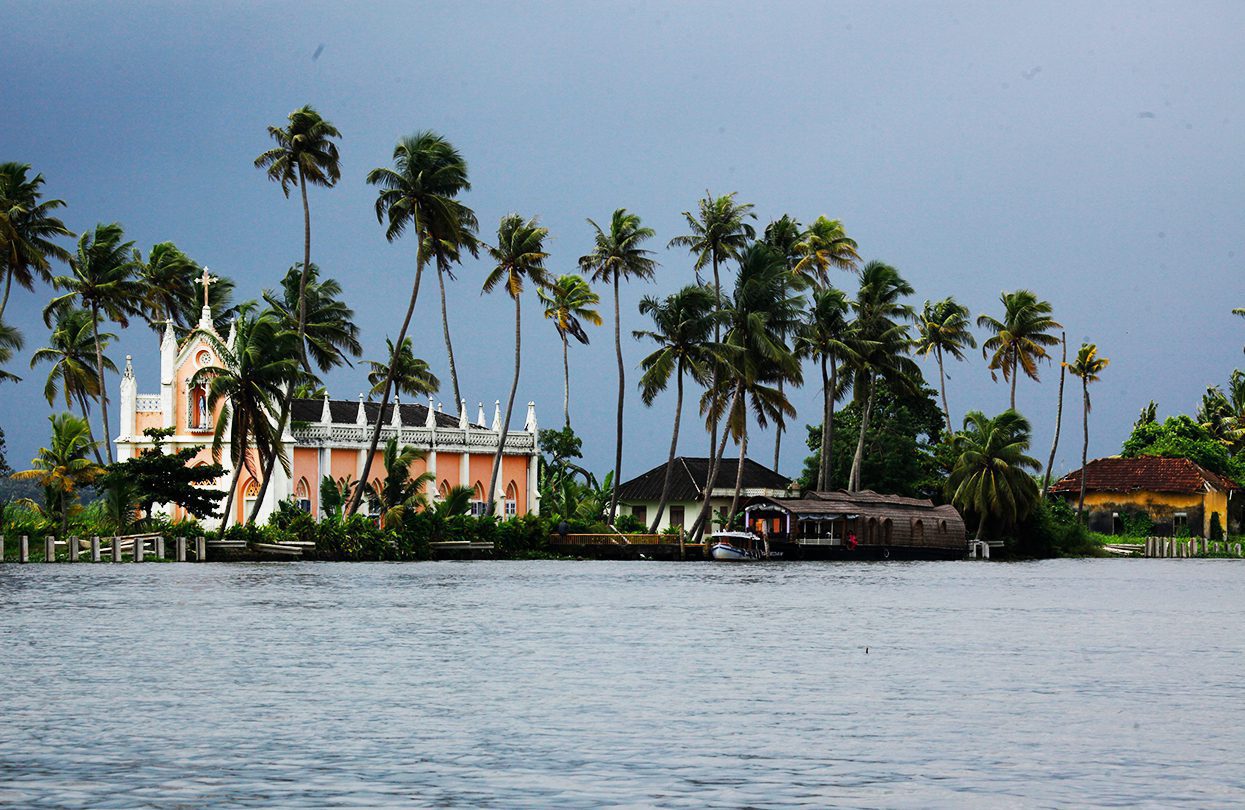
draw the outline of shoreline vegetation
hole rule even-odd
[[[1110,364],[1093,342],[1070,348],[1051,304],[1029,289],[1002,291],[994,311],[974,315],[944,290],[923,302],[898,268],[865,256],[842,222],[820,214],[806,222],[788,213],[761,227],[750,203],[706,191],[666,247],[686,249],[687,268],[662,269],[653,250],[658,235],[625,207],[594,221],[577,273],[555,277],[545,268],[547,232],[536,215],[506,214],[490,237],[459,196],[471,188],[466,159],[444,137],[427,129],[397,140],[390,163],[357,178],[376,188],[375,213],[385,239],[410,256],[410,300],[381,357],[368,360],[368,387],[383,411],[394,396],[434,396],[443,386],[413,349],[437,339],[411,327],[425,272],[435,273],[453,401],[462,401],[445,283],[477,283],[514,301],[514,369],[500,431],[509,429],[522,366],[522,299],[536,296],[562,347],[564,425],[540,432],[539,515],[496,518],[493,503],[504,441],[497,446],[484,516],[473,515],[470,489],[436,493],[410,467],[425,451],[380,440],[381,420],[376,421],[358,480],[324,478],[315,517],[288,501],[258,526],[262,491],[242,523],[207,532],[199,521],[229,514],[243,467],[268,487],[296,397],[324,397],[323,373],[361,358],[360,329],[338,283],[313,262],[311,188],[326,194],[340,182],[339,130],[308,104],[266,131],[274,145],[253,161],[287,198],[296,191],[303,212],[303,253],[257,300],[235,301],[235,281],[213,276],[168,240],[142,252],[117,223],[101,223],[77,235],[60,220],[66,201],[45,196],[45,178],[23,162],[0,163],[0,384],[19,384],[18,359],[44,377],[44,394],[52,412],[49,441],[25,469],[11,471],[0,442],[0,527],[9,559],[17,536],[110,536],[135,531],[226,539],[244,543],[301,542],[326,559],[415,560],[432,558],[432,544],[450,539],[493,544],[498,557],[548,557],[548,540],[561,523],[578,533],[655,533],[665,515],[679,439],[699,430],[710,449],[708,484],[729,452],[781,462],[782,436],[800,432],[789,391],[809,384],[822,392],[817,422],[806,425],[807,458],[798,485],[803,490],[871,490],[949,502],[963,514],[972,538],[1004,541],[1004,559],[1102,555],[1104,546],[1153,533],[1150,520],[1133,520],[1119,536],[1089,533],[1085,485],[1074,499],[1048,494],[1063,427],[1065,377],[1079,379],[1080,402],[1068,401],[1069,428],[1079,421],[1082,466],[1088,461],[1093,389]],[[246,348],[194,377],[208,388],[214,465],[187,466],[199,448],[162,449],[173,430],[147,430],[154,449],[123,461],[114,460],[111,400],[118,332],[133,323],[185,336],[205,317]],[[1157,421],[1154,401],[1144,407],[1121,453],[1186,458],[1233,482],[1245,481],[1245,372],[1231,370],[1208,388],[1196,413]],[[602,478],[580,465],[582,440],[574,432],[569,351],[610,320],[618,381],[613,466]],[[624,479],[625,415],[637,392],[646,408],[671,387],[676,395],[664,489],[649,526],[622,510],[617,484]],[[947,364],[975,362],[977,352],[994,379],[1008,386],[1009,408],[998,414],[953,411]],[[649,349],[630,384],[622,350],[621,285],[648,282],[658,273],[684,273],[689,283],[666,297],[645,296],[638,307],[647,327],[627,336]],[[1060,354],[1055,438],[1045,465],[1035,456],[1024,394],[1055,361]],[[3,320],[13,287],[49,295],[41,312],[50,334],[27,356],[27,337]],[[739,526],[744,494],[737,479],[730,508],[716,516],[704,497],[686,533],[696,543],[715,525]],[[700,423],[681,424],[682,403],[690,396],[699,404]],[[198,518],[171,524],[161,513],[171,503]],[[470,257],[485,262],[483,276],[459,280]],[[938,379],[926,380],[916,357],[934,360]],[[772,429],[773,447],[761,447],[757,429]],[[1240,541],[1217,523],[1218,540]],[[596,286],[610,296],[605,319]]]

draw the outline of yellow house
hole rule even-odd
[[[1135,458],[1109,457],[1092,460],[1084,468],[1086,487],[1085,505],[1088,512],[1090,530],[1111,534],[1120,533],[1125,515],[1145,512],[1152,524],[1152,534],[1162,536],[1186,533],[1209,537],[1215,514],[1224,532],[1240,532],[1242,507],[1245,503],[1240,486],[1187,459],[1144,456]],[[1080,494],[1082,470],[1076,470],[1052,485],[1050,493],[1066,499],[1075,508]]]

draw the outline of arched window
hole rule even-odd
[[[478,481],[474,484],[471,505],[471,514],[474,516],[482,516],[486,514],[487,506],[487,502],[484,496],[484,488],[481,482]]]
[[[922,545],[924,541],[924,528],[923,521],[919,519],[914,519],[912,523],[911,534],[911,538],[914,545]]]
[[[239,522],[244,522],[253,510],[256,501],[259,495],[259,484],[255,479],[249,478],[243,488],[242,507],[242,511],[239,517]]]
[[[305,512],[311,513],[310,487],[305,477],[300,479],[295,489],[295,498],[300,509]]]
[[[194,431],[205,431],[211,429],[211,422],[207,399],[207,389],[205,384],[191,387],[188,391],[186,421],[188,429]]]
[[[504,516],[508,518],[517,516],[517,496],[518,492],[516,483],[512,480],[506,487],[504,506]]]
[[[450,495],[451,487],[447,479],[443,479],[438,486],[438,497],[443,500],[447,499]]]
[[[888,517],[883,520],[882,525],[882,541],[883,545],[890,545],[892,538],[892,531],[893,523],[892,519]]]

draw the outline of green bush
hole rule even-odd
[[[648,527],[636,516],[632,514],[617,515],[614,526],[619,532],[628,533],[645,533]]]
[[[1021,558],[1044,558],[1090,556],[1099,556],[1103,553],[1099,543],[1095,542],[1072,508],[1060,499],[1041,500],[1031,514],[1014,529],[1014,536],[1005,546],[1005,556]]]
[[[1137,511],[1127,511],[1121,514],[1121,534],[1130,537],[1147,537],[1153,535],[1153,523],[1148,513],[1139,510]]]
[[[1210,528],[1210,535],[1209,539],[1213,541],[1219,541],[1223,540],[1224,534],[1222,523],[1218,512],[1213,512],[1211,517]]]

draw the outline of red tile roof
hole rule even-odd
[[[1204,491],[1207,484],[1221,491],[1240,489],[1235,483],[1214,473],[1187,459],[1142,456],[1134,458],[1110,457],[1092,460],[1086,466],[1087,492],[1140,492],[1195,493]],[[1051,486],[1051,493],[1079,494],[1081,482],[1081,469],[1067,475]]]

